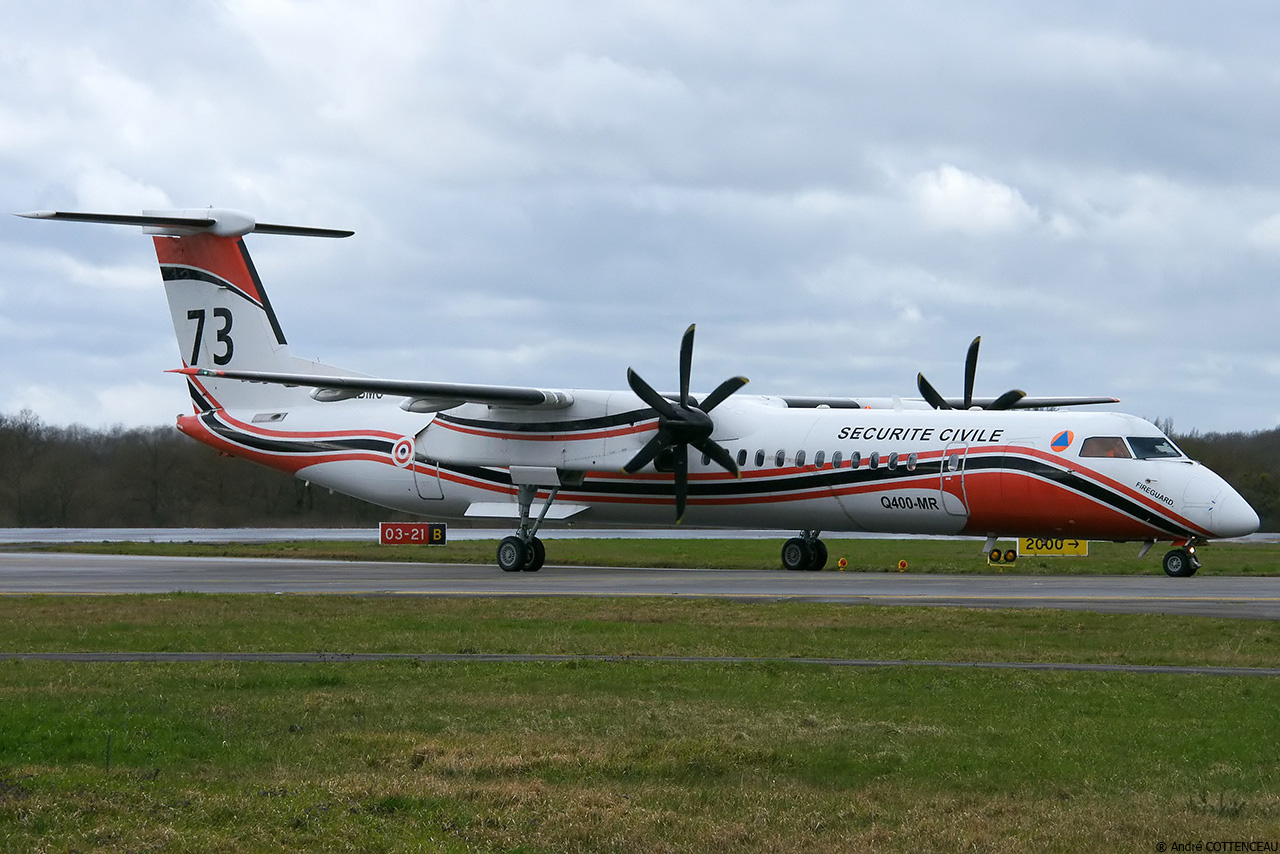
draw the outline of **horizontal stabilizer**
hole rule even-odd
[[[189,367],[173,371],[192,376],[306,387],[335,392],[326,396],[317,395],[317,399],[340,400],[366,393],[404,397],[425,402],[429,405],[447,403],[453,405],[469,402],[498,406],[564,408],[573,403],[573,397],[568,392],[525,387],[446,383],[345,376],[327,376],[304,374],[215,370]],[[426,407],[416,410],[410,411],[432,411]]]
[[[38,211],[15,214],[24,218],[135,226],[151,229],[153,233],[177,236],[208,232],[218,236],[233,237],[253,232],[280,235],[339,238],[351,236],[354,231],[262,223],[241,212],[222,209],[204,209],[165,211],[145,211],[139,215],[86,212]]]

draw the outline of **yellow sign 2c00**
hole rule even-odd
[[[1018,552],[1020,556],[1088,556],[1088,541],[1080,539],[1018,538]]]

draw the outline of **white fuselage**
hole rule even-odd
[[[1103,539],[1181,541],[1248,534],[1259,525],[1255,512],[1221,477],[1181,454],[1154,425],[1135,417],[1115,413],[861,409],[791,409],[778,399],[738,394],[717,408],[714,439],[734,456],[742,471],[737,478],[691,450],[687,524],[693,526],[900,533],[1044,536]],[[202,442],[386,507],[435,518],[518,519],[517,492],[521,482],[538,486],[538,506],[559,486],[547,519],[594,524],[669,525],[673,520],[673,478],[651,466],[633,475],[620,469],[657,430],[657,416],[629,392],[574,391],[571,405],[552,411],[465,404],[433,415],[404,412],[394,401],[369,398],[321,403],[297,395],[295,404],[266,411],[212,411],[180,418],[179,427]],[[1104,440],[1110,456],[1087,452],[1088,439]]]

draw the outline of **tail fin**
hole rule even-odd
[[[249,232],[344,238],[353,232],[255,223],[252,218],[234,211],[204,209],[193,211],[152,211],[140,216],[65,212],[40,212],[20,215],[37,218],[144,226],[153,238],[184,367],[284,373],[314,373],[318,365],[293,356],[242,237]],[[308,391],[301,389],[188,376],[189,388],[196,410],[278,406],[305,399]]]

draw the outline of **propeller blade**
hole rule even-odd
[[[936,409],[944,409],[948,410],[953,408],[936,390],[927,380],[922,373],[919,373],[917,380],[918,389],[926,401]]]
[[[747,378],[739,376],[731,378],[723,382],[710,394],[703,400],[699,407],[704,412],[709,412],[749,382]]]
[[[981,337],[977,336],[971,343],[967,353],[965,367],[965,377],[963,409],[967,410],[971,408],[972,404],[976,372],[978,353]]]
[[[1014,389],[1003,394],[985,408],[989,410],[1007,410],[1013,407],[1026,396],[1025,392],[1018,389]]]
[[[676,516],[676,524],[680,523],[685,512],[687,502],[688,484],[688,445],[683,445],[674,451],[674,477]]]
[[[693,348],[696,326],[691,324],[682,337],[679,359],[679,400],[674,403],[657,392],[632,369],[628,369],[627,380],[633,392],[657,414],[658,430],[622,469],[624,473],[633,474],[669,451],[671,456],[676,523],[683,518],[688,501],[689,485],[689,450],[692,445],[736,477],[741,476],[738,465],[730,453],[711,439],[715,425],[708,413],[747,383],[746,377],[734,377],[722,382],[701,404],[690,395]],[[663,456],[662,466],[665,471],[667,458]]]
[[[693,343],[696,324],[691,324],[684,334],[681,344],[679,369],[680,391],[680,405],[688,405],[690,388]]]
[[[671,419],[678,419],[679,415],[674,405],[658,393],[633,370],[628,368],[627,381],[632,390],[640,399],[658,412],[661,416]]]
[[[629,474],[633,474],[641,469],[653,460],[666,444],[665,437],[660,428],[640,451],[623,467],[622,472]]]
[[[701,442],[694,443],[695,448],[705,454],[718,464],[736,477],[742,476],[736,461],[728,451],[713,440],[708,439]]]

